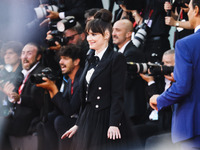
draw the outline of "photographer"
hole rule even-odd
[[[124,11],[129,12],[131,12],[133,17],[138,25],[143,24],[141,23],[146,23],[149,28],[146,39],[143,52],[144,51],[147,63],[148,62],[152,62],[161,61],[163,53],[170,48],[169,40],[168,39],[170,27],[166,25],[165,24],[165,19],[166,13],[164,9],[164,4],[165,0],[145,0],[146,5],[143,9],[142,13],[140,13],[136,8],[135,10],[131,9],[130,6],[128,6],[120,5]],[[157,56],[158,60],[155,59],[155,55]],[[129,8],[128,10],[126,7],[130,7]]]
[[[48,143],[45,143],[46,147],[48,150],[52,149],[53,150],[58,149],[57,146],[57,142],[59,142],[59,150],[63,150],[70,146],[70,144],[71,140],[69,139],[61,140],[61,135],[75,124],[79,110],[81,101],[80,102],[79,91],[79,83],[80,75],[82,74],[83,66],[82,52],[80,48],[81,47],[79,47],[75,45],[69,45],[61,48],[59,52],[60,59],[59,63],[62,71],[63,76],[62,85],[59,91],[54,82],[49,79],[45,78],[42,79],[46,81],[45,82],[41,84],[37,84],[38,87],[40,87],[44,88],[48,90],[51,97],[51,100],[54,104],[56,109],[51,113],[49,113],[48,117],[48,121],[45,125],[44,131],[45,135],[45,141]]]
[[[48,9],[46,10],[47,14],[46,18],[41,25],[50,19],[51,21],[54,20],[59,20],[63,19],[68,16],[73,16],[75,17],[77,21],[79,21],[82,26],[85,26],[84,17],[84,13],[86,9],[86,7],[85,0],[58,0],[58,2],[54,4],[58,7],[58,11]],[[44,6],[48,4],[44,4],[39,7],[46,7]]]
[[[144,146],[147,138],[153,135],[160,134],[164,132],[169,132],[171,127],[171,118],[172,112],[171,107],[168,107],[162,111],[158,112],[154,110],[152,111],[151,107],[149,107],[146,114],[146,120],[145,124],[136,126],[134,127],[136,130],[140,139]],[[167,89],[170,85],[170,80],[167,79],[169,75],[163,75],[161,74],[158,76],[155,75],[153,76],[142,74],[139,75],[148,83],[147,88],[146,86],[147,99],[153,95],[157,93],[161,93]],[[175,65],[175,54],[174,50],[167,50],[163,55],[162,61],[165,66],[169,66],[170,67]],[[153,72],[149,72],[150,75]]]
[[[76,22],[75,25],[70,28],[67,28],[60,37],[64,39],[63,41],[65,42],[61,43],[60,43],[57,41],[53,42],[55,43],[55,46],[50,46],[47,48],[49,49],[44,52],[43,63],[45,66],[49,66],[50,67],[55,71],[60,71],[59,63],[59,58],[58,54],[61,47],[63,45],[76,44],[74,45],[80,46],[83,56],[84,61],[86,57],[86,54],[89,48],[88,44],[86,40],[86,36],[83,28],[79,22]],[[51,31],[48,31],[46,39],[48,40],[50,40],[54,37],[51,35]],[[49,61],[50,60],[52,61]]]

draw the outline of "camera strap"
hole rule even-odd
[[[152,8],[149,13],[148,19],[146,24],[148,24],[150,20],[154,10]]]

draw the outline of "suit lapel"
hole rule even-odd
[[[112,53],[110,52],[112,52],[110,48],[108,48],[104,54],[101,60],[102,61],[99,61],[98,65],[95,70],[90,80],[90,85],[94,79],[107,67],[110,62],[110,56]]]
[[[131,45],[131,41],[129,41],[129,42],[126,46],[123,53],[125,56],[125,53],[128,51],[126,50],[130,48],[129,47],[133,46]]]
[[[86,74],[88,70],[89,64],[87,60],[83,71],[79,81],[80,81],[80,85],[81,87],[80,89],[81,91],[85,88],[83,88]]]

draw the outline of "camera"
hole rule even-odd
[[[45,6],[40,6],[36,8],[34,8],[37,18],[40,19],[44,18],[50,14],[46,11],[49,10],[53,11],[58,12],[58,7],[55,5],[43,5]]]
[[[71,28],[76,25],[76,21],[74,16],[68,16],[62,20],[57,22],[52,22],[54,21],[49,22],[49,28],[51,31],[51,35],[54,37],[46,41],[48,46],[50,47],[51,46],[55,46],[55,41],[59,42],[61,45],[65,45],[67,44],[69,40],[68,38],[63,36],[63,32],[67,29]]]
[[[2,65],[0,68],[0,85],[3,86],[6,82],[10,80],[10,73],[11,73],[13,69],[11,65]]]
[[[118,5],[122,5],[121,4],[126,6],[126,9],[131,10],[140,10],[145,8],[145,0],[115,0],[115,1]]]
[[[173,66],[169,66],[153,63],[139,63],[131,62],[127,62],[127,64],[129,72],[130,73],[134,74],[139,73],[148,74],[148,69],[150,72],[149,76],[150,75],[152,76],[165,75],[171,75],[172,71],[173,73],[174,68]]]
[[[53,74],[53,72],[51,68],[47,67],[45,68],[41,71],[42,72],[38,74],[34,74],[30,76],[30,81],[35,84],[39,84],[45,82],[45,81],[41,79],[44,77],[45,77],[53,81],[60,79],[59,78],[57,75]]]
[[[149,28],[146,23],[144,23],[136,27],[135,32],[135,34],[133,38],[132,39],[133,44],[138,48],[138,46],[139,48],[141,44],[144,43],[145,39],[147,35],[148,30]]]
[[[53,32],[52,30],[50,34],[54,37],[53,38],[46,40],[46,42],[49,47],[53,46],[57,46],[55,44],[56,41],[59,42],[60,45],[66,45],[67,42],[68,44],[68,39],[65,37],[63,37],[63,32],[59,32],[58,30],[53,30]]]

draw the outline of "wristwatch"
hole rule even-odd
[[[175,26],[178,27],[180,26],[178,25],[180,25],[178,21],[177,20]]]

